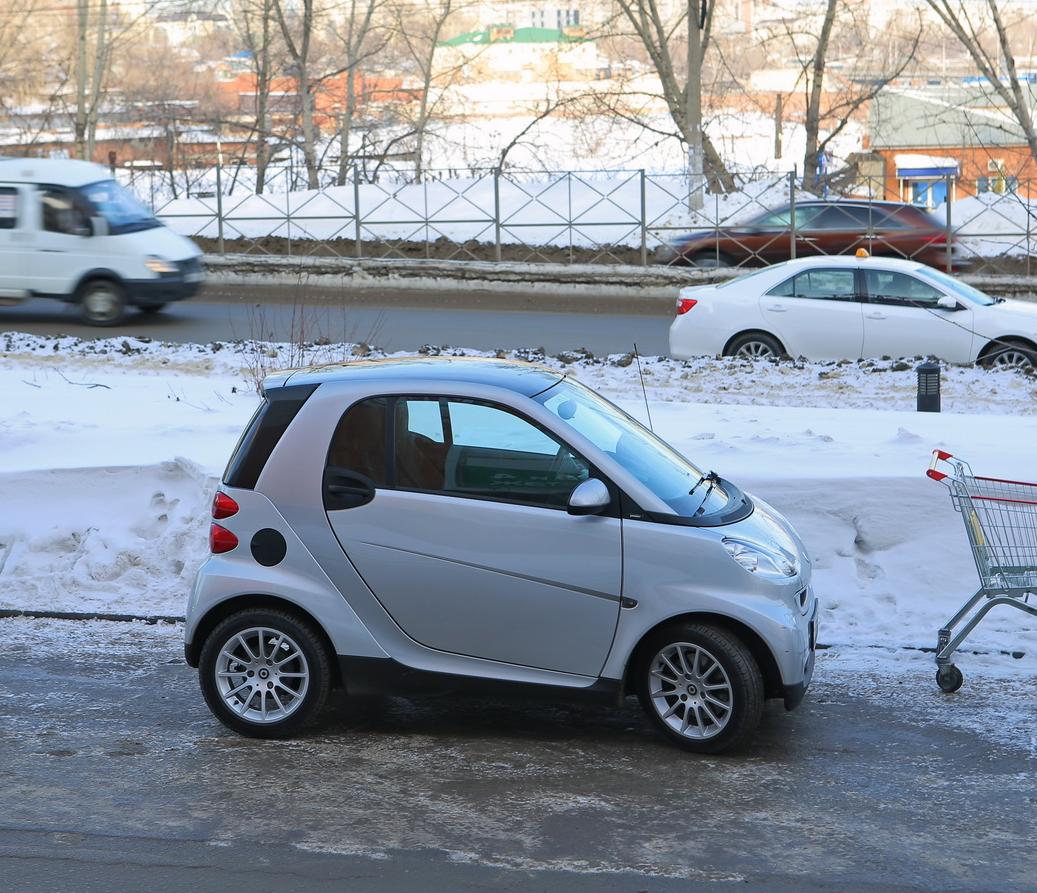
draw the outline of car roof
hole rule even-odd
[[[500,387],[530,397],[550,388],[564,377],[562,373],[532,362],[475,357],[414,356],[410,357],[350,361],[276,373],[264,380],[264,390],[287,385],[302,385],[341,381],[369,383],[373,385],[396,387],[408,382],[466,384]]]
[[[75,187],[110,179],[112,175],[108,169],[100,165],[78,160],[42,158],[16,158],[0,157],[0,182],[15,183],[42,183]]]
[[[770,269],[776,269],[780,268],[788,272],[794,272],[805,269],[831,267],[850,267],[859,266],[866,270],[870,267],[906,271],[914,271],[925,265],[918,261],[899,258],[879,257],[858,257],[854,255],[823,255],[791,260],[772,265]]]

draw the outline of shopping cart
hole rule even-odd
[[[986,477],[975,476],[967,463],[944,451],[934,450],[927,476],[948,487],[955,509],[962,515],[980,580],[980,588],[939,632],[936,653],[937,683],[944,692],[956,692],[963,683],[963,674],[951,661],[951,657],[991,609],[999,605],[1009,605],[1037,618],[1037,605],[1029,602],[1030,596],[1037,593],[1037,484]],[[950,473],[937,469],[941,462],[950,468]]]

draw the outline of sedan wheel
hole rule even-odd
[[[740,639],[725,629],[703,624],[677,624],[656,632],[643,644],[638,672],[640,700],[649,717],[668,739],[687,750],[703,753],[717,753],[745,745],[755,732],[763,709],[764,689],[762,674],[751,652]]]
[[[765,333],[748,333],[733,340],[726,351],[726,355],[746,359],[776,359],[784,355],[784,351],[780,343],[773,337]]]
[[[278,611],[248,610],[231,616],[221,623],[205,641],[199,666],[202,689],[210,709],[227,726],[244,734],[262,737],[274,737],[288,734],[314,719],[325,700],[330,684],[330,663],[325,647],[311,628],[292,615]]]
[[[1035,358],[1034,354],[1020,347],[1011,346],[1004,349],[991,356],[987,364],[989,368],[996,370],[1027,372],[1033,371],[1035,367]]]

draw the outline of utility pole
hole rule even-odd
[[[701,31],[708,0],[687,0],[687,22],[688,26],[686,103],[685,114],[686,119],[687,159],[689,186],[688,210],[699,211],[704,205],[702,120],[701,103],[701,78],[702,60]]]

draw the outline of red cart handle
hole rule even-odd
[[[937,466],[939,462],[956,458],[952,454],[938,449],[934,449],[932,458],[928,469],[926,473],[928,477],[936,481],[941,482],[948,477],[947,473],[937,470]]]

